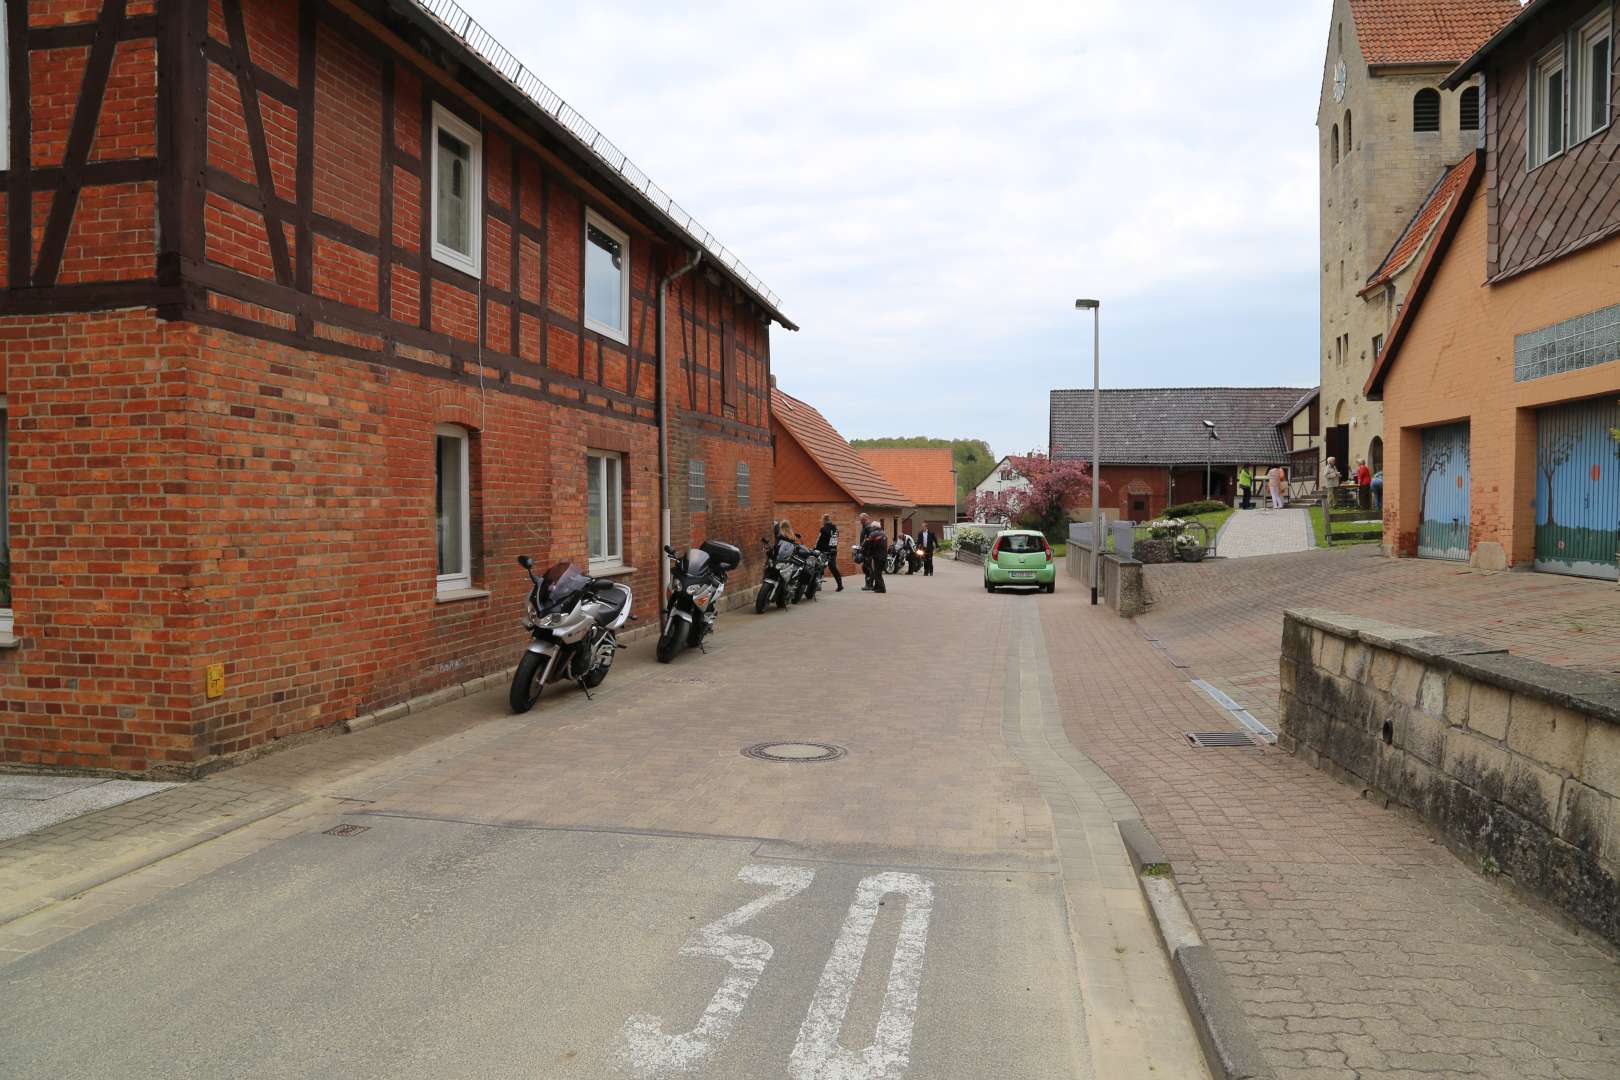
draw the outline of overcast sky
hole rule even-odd
[[[1317,331],[1315,109],[1331,6],[1328,0],[1253,0],[1240,4],[1171,0],[1148,9],[1125,0],[1069,0],[1041,4],[615,2],[539,6],[531,0],[460,0],[521,60],[600,129],[768,283],[802,331],[773,330],[773,369],[782,388],[817,405],[846,436],[913,435],[985,437],[998,454],[1045,446],[1049,388],[1091,385],[1091,321],[1072,308],[1077,296],[1102,298],[1103,385],[1315,385]]]

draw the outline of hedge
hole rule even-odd
[[[1165,518],[1180,518],[1197,516],[1201,514],[1218,512],[1230,509],[1229,504],[1218,500],[1200,500],[1168,507],[1159,516]]]

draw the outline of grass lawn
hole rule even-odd
[[[1214,543],[1221,527],[1230,516],[1236,511],[1229,507],[1222,510],[1197,515],[1187,520],[1200,522],[1208,528],[1208,539],[1210,543]]]
[[[1380,542],[1382,537],[1382,525],[1380,521],[1367,526],[1354,525],[1341,522],[1336,527],[1336,534],[1333,546],[1345,546],[1355,544]],[[1320,504],[1309,507],[1317,548],[1328,547],[1325,538],[1323,512]],[[1368,511],[1370,516],[1378,511]]]

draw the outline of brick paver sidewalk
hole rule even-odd
[[[1613,587],[1526,575],[1467,575],[1450,566],[1391,562],[1341,550],[1202,566],[1156,567],[1159,603],[1140,628],[1086,604],[1078,590],[1061,591],[1042,611],[1069,737],[1130,794],[1171,858],[1184,893],[1282,1080],[1387,1077],[1620,1077],[1620,964],[1613,952],[1459,861],[1416,821],[1360,799],[1357,792],[1278,750],[1191,749],[1182,731],[1234,726],[1189,680],[1194,675],[1220,682],[1256,714],[1275,685],[1281,606],[1294,604],[1378,610],[1382,618],[1438,628],[1468,612],[1467,632],[1511,643],[1539,642],[1539,654],[1612,666],[1616,599]],[[1586,630],[1573,642],[1559,640],[1578,623]],[[1271,688],[1256,675],[1270,666]]]
[[[1235,512],[1229,517],[1219,533],[1216,546],[1221,559],[1234,559],[1301,551],[1313,548],[1316,542],[1308,510],[1287,508],[1281,510],[1259,509]]]

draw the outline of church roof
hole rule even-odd
[[[1348,0],[1364,59],[1370,66],[1439,63],[1457,64],[1469,57],[1486,41],[1521,12],[1520,0]]]

